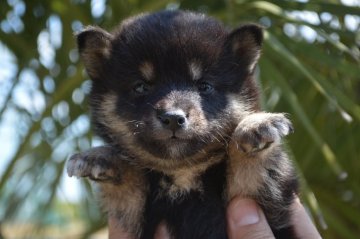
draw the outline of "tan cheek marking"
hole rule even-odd
[[[139,162],[142,166],[146,166],[151,168],[155,166],[159,166],[163,164],[171,164],[171,162],[165,161],[153,156],[142,148],[137,146],[134,142],[134,134],[130,130],[126,123],[116,114],[116,106],[117,96],[112,93],[106,95],[100,103],[101,105],[100,109],[97,113],[102,115],[101,119],[101,123],[109,127],[111,131],[117,134],[128,138],[122,143],[127,144],[123,146],[126,148],[136,156]]]
[[[203,71],[202,67],[200,63],[196,61],[192,61],[189,65],[189,68],[190,74],[193,80],[199,80],[202,76],[202,71]]]
[[[232,112],[232,115],[234,119],[235,120],[239,123],[244,117],[252,113],[252,111],[249,106],[249,103],[245,101],[247,100],[245,99],[239,99],[239,96],[234,94],[228,94],[227,97],[227,99],[229,103],[229,111]]]
[[[145,62],[143,63],[139,66],[139,70],[144,78],[149,81],[153,79],[154,75],[154,67],[152,63],[149,62]]]
[[[189,118],[191,125],[191,129],[195,132],[202,133],[207,132],[209,126],[209,122],[208,122],[204,113],[202,109],[200,107],[202,106],[197,106],[199,107],[194,107],[190,109],[189,114],[190,117]]]
[[[99,104],[101,104],[101,105],[99,112],[97,113],[103,115],[100,119],[101,123],[102,123],[111,129],[113,132],[130,136],[131,133],[128,127],[124,121],[116,114],[116,106],[117,96],[114,94],[107,94],[109,95],[105,95],[103,99]]]
[[[100,118],[102,123],[111,129],[111,131],[117,134],[128,138],[122,143],[127,144],[123,146],[131,151],[137,158],[140,164],[144,164],[141,166],[147,166],[151,167],[151,165],[158,165],[163,162],[168,164],[168,162],[152,156],[152,155],[145,151],[142,147],[138,147],[134,142],[133,134],[130,130],[127,125],[116,113],[116,104],[117,96],[114,94],[109,94],[103,97],[103,101],[99,104],[101,104],[101,109],[99,113],[104,116]]]

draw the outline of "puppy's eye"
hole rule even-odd
[[[147,84],[143,82],[140,82],[136,84],[133,89],[135,93],[140,94],[144,94],[148,93],[149,89],[150,91],[150,86]]]
[[[213,86],[210,84],[206,82],[199,82],[197,86],[199,91],[201,92],[199,93],[202,93],[207,94],[212,92],[213,90]]]

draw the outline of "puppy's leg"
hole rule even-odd
[[[110,146],[103,146],[90,149],[88,151],[76,154],[71,157],[67,163],[67,171],[69,176],[83,177],[87,177],[95,182],[95,186],[98,190],[99,199],[105,211],[113,218],[117,218],[119,223],[125,230],[134,235],[134,238],[139,238],[141,234],[142,221],[144,206],[146,198],[147,187],[143,172],[138,168],[130,164],[131,159],[119,150]]]
[[[280,156],[286,155],[281,151],[281,138],[293,131],[292,124],[283,114],[277,113],[264,113],[262,112],[249,115],[240,122],[234,132],[228,149],[230,159],[229,160],[228,174],[230,181],[228,187],[228,193],[229,199],[238,194],[249,195],[255,195],[264,182],[265,169],[272,166],[273,160],[283,161],[281,157],[277,159],[272,157],[277,155]],[[275,165],[279,165],[277,161]]]
[[[102,182],[107,182],[115,184],[120,184],[123,168],[121,167],[124,163],[122,157],[121,153],[116,151],[117,150],[109,146],[103,146],[99,147],[92,148],[84,152],[79,153],[72,155],[67,163],[67,172],[70,177],[74,176],[79,177],[87,177],[92,180]]]
[[[293,131],[292,124],[283,114],[277,113],[267,113],[262,112],[249,115],[240,122],[233,134],[228,150],[229,155],[227,181],[227,197],[229,201],[236,195],[253,198],[261,205],[273,230],[277,231],[283,228],[287,228],[289,220],[289,208],[297,191],[297,180],[292,166],[287,155],[281,147],[281,139]]]
[[[265,150],[280,144],[282,138],[292,132],[293,132],[293,128],[290,120],[286,118],[284,114],[280,113],[269,113],[262,112],[258,113],[254,113],[247,116],[241,121],[235,130],[232,136],[232,141],[233,145],[229,148],[234,155],[241,155],[254,156],[258,157],[260,155],[265,156],[263,155],[271,150]]]

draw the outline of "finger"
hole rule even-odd
[[[157,228],[156,233],[155,231],[154,239],[170,239],[170,235],[168,231],[165,223],[163,222],[161,222]]]
[[[116,218],[111,216],[110,215],[108,220],[109,234],[109,239],[133,239],[134,237],[132,236],[124,230],[118,222]],[[170,239],[170,235],[164,222],[161,222],[157,228],[154,237],[154,239]]]
[[[250,199],[234,198],[230,203],[227,210],[227,219],[228,223],[227,228],[229,239],[260,239],[264,238],[268,239],[275,238],[265,218],[264,214],[255,201]]]
[[[321,238],[321,237],[310,218],[302,204],[301,204],[299,199],[297,198],[294,203],[292,207],[292,223],[294,226],[296,235],[301,239],[317,239]]]
[[[109,216],[108,220],[109,236],[108,238],[111,239],[134,239],[131,235],[124,230],[118,222],[119,221],[115,218],[117,217]]]

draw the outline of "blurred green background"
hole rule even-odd
[[[90,24],[100,26],[110,30],[126,17],[146,11],[154,11],[164,9],[189,9],[206,13],[223,21],[233,28],[243,22],[258,22],[267,28],[263,54],[259,67],[259,79],[263,92],[262,102],[265,110],[289,113],[296,129],[295,133],[288,138],[288,149],[297,166],[303,187],[301,196],[324,238],[360,238],[360,82],[360,0],[299,1],[193,0],[172,1],[160,0],[52,0],[0,0],[0,238],[106,238],[106,220],[97,205],[87,181],[68,178],[64,172],[64,165],[68,156],[73,152],[101,144],[100,140],[91,133],[86,100],[90,85],[77,52],[73,33]]]

